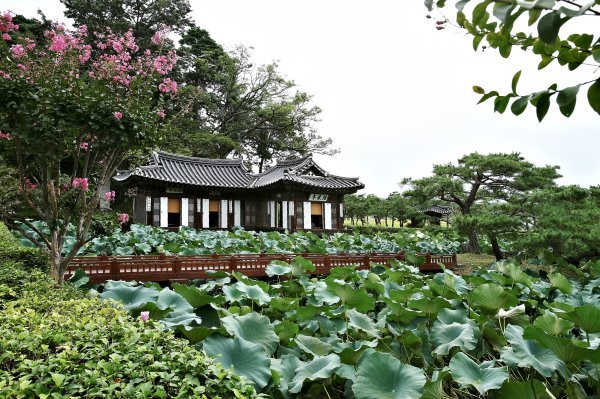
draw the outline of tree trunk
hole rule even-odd
[[[488,235],[492,246],[492,250],[494,255],[495,256],[497,261],[504,259],[504,256],[502,252],[496,236],[492,234]]]
[[[54,240],[50,243],[52,247],[50,252],[50,276],[58,285],[62,285],[64,281],[64,270],[61,266],[62,258],[59,243]]]
[[[468,253],[480,254],[481,252],[479,241],[477,234],[475,230],[471,230],[469,237],[469,241],[465,244],[463,250]]]

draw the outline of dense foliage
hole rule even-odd
[[[597,19],[600,15],[600,3],[596,0],[587,1],[571,0],[458,0],[454,1],[438,0],[425,0],[425,4],[431,11],[434,6],[444,8],[447,2],[456,6],[456,23],[465,32],[473,38],[473,49],[483,51],[488,47],[498,50],[501,57],[508,58],[514,47],[533,52],[534,57],[539,58],[538,68],[542,69],[555,62],[571,71],[583,66],[588,69],[588,79],[577,84],[568,86],[552,82],[547,88],[530,93],[518,93],[517,87],[522,71],[517,71],[512,80],[512,92],[502,95],[494,90],[487,92],[479,86],[474,86],[474,91],[482,95],[480,103],[489,99],[494,99],[494,111],[503,113],[511,102],[511,112],[516,115],[522,114],[530,103],[535,108],[539,122],[547,115],[553,96],[561,113],[569,118],[574,111],[580,89],[587,87],[587,101],[594,111],[600,114],[600,80],[597,75],[600,58],[600,42],[594,29],[598,27]],[[444,29],[449,21],[442,11],[443,18],[436,21],[436,29]],[[591,24],[586,24],[584,20],[590,20]]]
[[[321,237],[311,232],[298,232],[290,233],[246,231],[240,228],[231,232],[223,231],[201,230],[183,227],[177,232],[172,232],[156,227],[144,225],[132,225],[129,231],[124,233],[117,228],[112,235],[93,238],[80,251],[80,255],[100,255],[167,254],[192,255],[196,254],[261,253],[329,253],[400,252],[444,254],[457,252],[459,242],[447,237],[442,233],[432,233],[428,235],[419,231],[386,233],[378,233],[370,235],[339,233]],[[28,239],[19,234],[22,244],[31,245]],[[74,239],[67,238],[66,246]],[[36,234],[30,229],[26,234]],[[33,222],[43,229],[41,224]]]
[[[0,266],[5,263],[16,262],[30,269],[38,269],[46,271],[49,265],[47,253],[44,252],[36,248],[20,245],[18,240],[16,240],[4,224],[0,222]]]
[[[528,194],[536,190],[555,186],[555,182],[560,176],[557,172],[558,166],[537,166],[527,161],[518,153],[499,153],[487,154],[471,153],[460,158],[456,163],[438,164],[433,166],[433,172],[431,176],[418,179],[405,178],[401,184],[407,184],[410,188],[404,195],[424,201],[436,200],[454,207],[461,218],[469,218],[470,223],[459,224],[464,235],[470,237],[466,252],[480,253],[479,234],[487,235],[493,243],[497,240],[495,225],[506,225],[504,216],[511,216],[512,209],[505,210],[501,208],[506,204],[521,204]],[[498,258],[502,257],[496,243],[496,254]],[[515,224],[512,229],[519,229],[521,225]],[[491,207],[498,212],[488,211]]]
[[[180,339],[176,338],[160,324],[133,320],[120,306],[84,296],[82,292],[68,286],[57,289],[46,274],[23,269],[17,264],[10,268],[5,263],[0,270],[0,398],[98,397],[147,398],[193,397],[206,398],[242,398],[255,396],[253,388]],[[3,287],[13,291],[3,291]]]
[[[165,75],[172,70],[176,57],[174,52],[141,52],[131,31],[118,35],[108,32],[93,36],[89,35],[86,26],[81,26],[75,31],[68,31],[63,25],[53,24],[40,36],[31,36],[31,32],[21,31],[11,12],[5,12],[0,17],[0,89],[3,94],[0,98],[0,154],[13,169],[5,174],[0,193],[0,217],[13,228],[18,228],[32,217],[45,221],[50,234],[39,232],[35,244],[50,253],[51,275],[61,283],[66,266],[79,247],[84,243],[95,212],[101,200],[109,202],[115,198],[105,195],[105,186],[130,151],[154,145],[160,136],[159,127],[168,117],[162,100],[177,93],[177,83]],[[71,252],[61,257],[68,224],[75,226],[75,243]],[[166,33],[161,31],[152,37],[159,45]]]
[[[305,272],[315,267],[308,261],[298,257],[292,263],[274,262],[266,270],[274,280],[271,284],[250,279],[238,273],[231,275],[219,271],[214,279],[191,286],[175,284],[170,288],[121,282],[109,282],[100,297],[120,301],[136,317],[143,310],[199,347],[226,367],[251,380],[256,389],[275,397],[436,398],[489,396],[499,398],[539,399],[593,397],[598,389],[600,357],[600,263],[588,264],[575,282],[556,272],[543,276],[523,272],[519,266],[511,263],[498,263],[488,270],[461,277],[449,271],[432,276],[422,275],[414,267],[398,264],[393,267],[375,266],[370,270],[357,271],[350,267],[335,268],[325,279],[309,278]]]

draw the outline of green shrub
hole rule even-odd
[[[16,262],[12,260],[5,261],[0,259],[0,310],[4,308],[3,303],[9,300],[17,299],[23,291],[32,285],[35,285],[41,282],[47,283],[49,279],[47,272],[37,269],[26,269],[21,262]]]
[[[176,338],[159,323],[134,321],[119,306],[93,298],[88,298],[72,287],[55,288],[50,281],[38,281],[27,286],[18,300],[4,303],[6,307],[0,314],[0,398],[69,397],[107,397],[140,398],[159,397],[241,398],[255,396],[255,390],[239,378],[227,371],[183,340]]]
[[[4,263],[18,262],[28,269],[34,269],[47,270],[49,262],[48,255],[43,251],[39,249],[22,246],[13,236],[6,226],[0,222],[0,265]]]

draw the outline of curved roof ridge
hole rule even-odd
[[[158,150],[153,152],[155,152],[159,158],[167,158],[172,160],[188,162],[208,163],[213,164],[239,164],[243,166],[243,160],[239,158],[227,159],[229,158],[222,158],[218,159],[212,158],[205,158],[188,156],[176,154]]]
[[[279,160],[279,158],[277,161],[275,167],[280,166],[287,166],[295,164],[299,164],[305,161],[310,158],[312,158],[313,154],[309,153],[301,157],[288,159]]]

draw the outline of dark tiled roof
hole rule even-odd
[[[246,188],[250,189],[268,186],[281,181],[288,181],[315,188],[330,189],[359,189],[365,186],[356,179],[331,175],[317,165],[313,160],[311,155],[296,159],[278,161],[275,166],[260,174],[250,174],[239,159],[213,159],[189,157],[161,152],[154,152],[150,165],[140,167],[132,171],[120,172],[113,178],[118,181],[124,181],[133,176],[160,181],[198,186],[229,188]]]
[[[116,175],[114,180],[123,181],[131,176],[135,176],[160,181],[198,186],[230,188],[246,188],[253,180],[240,159],[213,159],[189,157],[162,152],[154,152],[151,163],[128,172],[122,172]]]
[[[428,209],[423,212],[425,214],[431,216],[438,217],[450,215],[454,213],[454,211],[451,207],[447,206],[434,205]]]
[[[278,161],[275,166],[263,173],[255,175],[256,179],[250,186],[256,188],[263,187],[285,180],[316,188],[339,189],[360,189],[364,187],[364,184],[360,183],[357,178],[350,178],[331,175],[317,165],[310,154],[306,156],[298,159]]]

